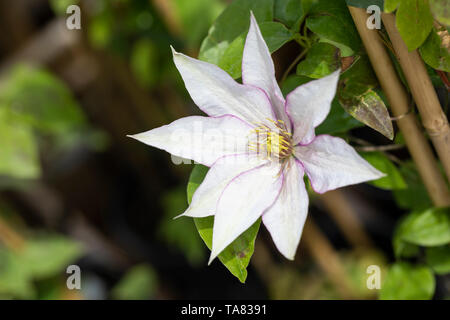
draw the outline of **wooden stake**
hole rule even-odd
[[[427,190],[433,202],[437,206],[450,206],[450,195],[445,180],[441,174],[431,148],[428,142],[423,134],[414,114],[409,112],[409,104],[407,94],[398,77],[388,54],[385,49],[376,29],[367,29],[366,22],[368,15],[364,9],[348,6],[359,33],[361,37],[376,74],[389,102],[393,114],[397,117],[402,116],[397,122],[399,127],[403,134],[407,146],[416,165]]]
[[[422,119],[423,125],[427,131],[431,139],[445,170],[448,179],[450,179],[450,130],[448,121],[446,116],[442,110],[440,103],[425,66],[417,50],[409,52],[396,27],[394,14],[382,13],[382,19],[404,74],[408,83]]]
[[[347,274],[340,258],[329,241],[314,222],[310,216],[306,222],[303,232],[302,241],[306,246],[313,259],[328,277],[330,281],[334,284],[336,289],[344,299],[350,299],[354,298],[353,289]]]
[[[344,192],[340,190],[334,190],[325,193],[320,197],[329,214],[337,224],[350,244],[351,244],[356,248],[367,248],[374,247],[371,240],[365,231],[363,226],[358,219],[358,215],[346,197]]]

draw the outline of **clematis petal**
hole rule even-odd
[[[175,64],[179,71],[189,92],[191,97],[198,107],[210,116],[222,116],[228,114],[236,116],[252,124],[264,121],[268,118],[273,118],[274,115],[270,101],[263,90],[252,86],[243,85],[238,83],[224,71],[215,65],[192,58],[177,52],[172,47]]]
[[[294,129],[293,139],[295,145],[299,143],[305,144],[309,143],[315,137],[314,128],[324,121],[330,110],[331,103],[335,95],[340,69],[321,79],[311,81],[298,87],[289,94],[286,99],[286,111],[293,123]]]
[[[346,143],[343,139],[325,135],[319,135],[308,145],[294,147],[295,156],[303,165],[313,188],[316,192],[321,193],[341,187],[381,178],[385,175],[373,167],[365,160],[357,154],[353,147]]]
[[[278,250],[288,259],[293,260],[298,246],[308,211],[308,205],[309,201],[303,178],[304,174],[303,167],[292,158],[289,168],[285,170],[284,175],[285,176],[282,189],[278,198],[272,207],[271,207],[262,215],[262,220],[271,235],[274,242]]]
[[[285,101],[275,77],[275,70],[272,58],[269,50],[258,25],[258,24],[252,12],[251,15],[251,21],[244,48],[242,66],[242,80],[244,84],[255,86],[264,90],[271,100],[277,119],[283,120],[287,124],[289,124],[289,120],[285,112]]]
[[[200,217],[205,217],[215,214],[217,203],[225,188],[235,177],[244,172],[261,165],[262,161],[257,157],[246,154],[238,155],[225,156],[217,160],[212,166],[205,177],[203,181],[194,194],[189,208],[181,216]]]
[[[218,158],[226,155],[246,153],[248,141],[247,136],[252,128],[247,123],[233,116],[229,116],[211,117],[193,116],[182,118],[164,126],[145,132],[130,136],[146,144],[166,151],[176,156],[192,160],[210,167]]]
[[[263,213],[266,209],[272,205],[278,196],[282,185],[283,177],[278,175],[280,168],[279,164],[268,163],[242,173],[233,179],[224,190],[218,202],[215,217],[213,229],[213,234],[212,249],[209,263],[233,241],[253,224]]]

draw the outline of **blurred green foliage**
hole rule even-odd
[[[36,234],[26,240],[22,248],[8,248],[0,245],[0,297],[5,298],[33,299],[38,298],[38,289],[36,281],[53,281],[54,278],[63,274],[68,265],[76,261],[82,254],[82,249],[79,244],[61,235],[42,233],[44,234]],[[57,285],[65,284],[65,280],[61,280]]]
[[[91,129],[80,107],[70,91],[64,83],[48,71],[27,65],[16,65],[0,83],[0,143],[4,146],[0,150],[0,175],[5,175],[17,178],[25,178],[29,179],[38,178],[40,174],[40,163],[38,153],[40,147],[45,147],[46,151],[55,154],[69,150],[77,145],[84,145],[95,150],[103,149],[107,140],[103,132]]]
[[[192,265],[197,266],[205,262],[205,250],[201,240],[196,231],[194,224],[191,219],[181,217],[174,220],[173,218],[184,212],[187,208],[186,193],[184,188],[178,188],[167,193],[162,200],[162,204],[165,209],[165,214],[162,219],[159,229],[159,234],[170,247],[178,249],[183,254],[184,254]]]
[[[115,286],[111,291],[112,298],[120,300],[143,300],[154,299],[158,285],[158,281],[157,274],[149,264],[140,264],[131,268]]]

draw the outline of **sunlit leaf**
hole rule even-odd
[[[450,243],[450,208],[431,208],[423,211],[418,211],[411,213],[403,219],[397,228],[398,238],[402,240],[416,245],[425,246],[435,246],[444,245]]]
[[[230,4],[216,20],[211,27],[208,35],[204,40],[201,46],[199,57],[202,60],[218,65],[222,57],[229,46],[235,39],[248,30],[250,23],[250,11],[252,11],[259,23],[273,20],[273,14],[274,4],[273,0],[261,0],[257,1],[249,0],[235,0]]]
[[[431,299],[433,295],[435,286],[435,280],[433,274],[427,266],[414,265],[404,262],[399,262],[391,266],[385,280],[382,285],[380,293],[380,299],[385,300],[424,300]]]
[[[384,11],[387,12],[391,12],[395,10],[398,6],[402,0],[384,0]]]
[[[224,4],[218,0],[174,0],[172,2],[176,17],[177,17],[182,29],[183,39],[190,47],[198,47],[202,39],[206,36],[208,28],[224,8]]]
[[[396,25],[401,36],[410,51],[418,48],[426,39],[433,26],[433,17],[431,13],[428,0],[401,0],[396,15]]]

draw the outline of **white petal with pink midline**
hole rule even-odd
[[[314,128],[324,121],[330,110],[332,101],[335,95],[340,71],[338,70],[333,73],[321,79],[311,81],[297,88],[288,95],[286,99],[286,110],[293,123],[294,129],[294,134],[293,138],[294,144],[300,143],[305,144],[309,143],[314,137]]]
[[[319,135],[308,146],[295,146],[295,157],[302,163],[309,178],[312,186],[315,191],[321,193],[341,187],[381,178],[385,175],[374,168],[355,151],[354,148],[347,144],[343,139],[325,135]]]
[[[216,161],[210,169],[201,184],[194,193],[190,206],[182,215],[184,216],[197,217],[204,217],[214,215],[216,210],[217,204],[220,197],[225,188],[231,181],[235,177],[244,172],[261,165],[262,161],[257,157],[245,154],[241,155],[235,155],[223,157]]]
[[[227,114],[234,115],[252,124],[264,121],[268,118],[274,118],[274,113],[269,99],[263,90],[252,86],[244,85],[238,83],[227,73],[215,65],[192,58],[176,52],[172,48],[173,52],[174,61],[183,79],[192,99],[197,105],[201,109],[210,116],[221,116]]]
[[[247,150],[248,140],[247,136],[251,128],[247,123],[233,116],[213,117],[192,116],[179,119],[167,125],[142,133],[130,136],[151,146],[164,150],[176,156],[192,160],[210,167],[218,158],[228,155],[245,153]]]
[[[285,176],[282,188],[279,196],[273,205],[262,215],[262,220],[271,235],[274,242],[278,250],[288,259],[293,260],[298,246],[308,211],[308,205],[309,201],[303,178],[304,174],[303,167],[291,158],[289,167],[284,174]]]
[[[233,179],[225,189],[218,202],[214,221],[213,232],[212,249],[209,263],[233,241],[253,224],[264,212],[269,207],[274,203],[279,194],[280,189],[282,185],[283,175],[278,175],[280,168],[278,164],[270,163],[245,172]]]
[[[282,94],[275,77],[275,70],[272,58],[253,13],[251,13],[251,19],[249,31],[246,40],[243,53],[242,70],[242,77],[243,83],[255,86],[261,88],[266,92],[270,99],[274,108],[277,118],[284,121],[287,124],[289,124],[288,118],[285,112],[285,102]]]

